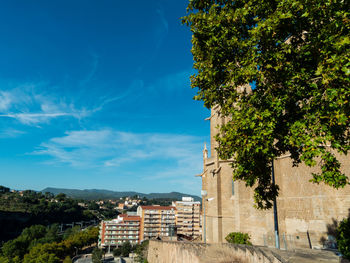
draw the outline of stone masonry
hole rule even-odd
[[[227,263],[336,263],[340,262],[340,258],[330,251],[301,250],[291,251],[284,251],[271,248],[231,244],[209,244],[186,242],[175,242],[151,240],[149,244],[147,259],[150,263]]]
[[[287,155],[281,157],[274,161],[276,182],[280,187],[280,193],[277,200],[280,240],[281,248],[291,249],[296,248],[320,248],[326,246],[331,246],[334,241],[333,230],[337,222],[348,216],[350,207],[350,186],[337,190],[323,184],[314,184],[309,182],[312,172],[318,167],[312,168],[301,165],[293,168],[291,158]],[[207,191],[208,195],[203,200],[206,212],[206,238],[208,243],[216,243],[225,242],[225,236],[231,232],[242,232],[249,233],[253,244],[257,245],[274,246],[274,229],[273,210],[261,211],[253,207],[253,190],[246,187],[244,182],[232,180],[232,170],[229,160],[220,160],[215,150],[217,143],[214,139],[214,135],[218,132],[217,127],[226,121],[218,115],[218,107],[212,109],[210,130],[211,136],[210,150],[211,156],[208,156],[208,150],[204,148],[203,155],[202,189]],[[350,176],[350,156],[338,156],[342,164],[342,168],[347,176]]]

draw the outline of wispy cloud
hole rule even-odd
[[[30,125],[39,125],[43,123],[48,123],[50,120],[59,118],[68,117],[80,120],[102,109],[105,105],[121,98],[125,95],[102,100],[99,104],[92,107],[77,107],[74,102],[64,97],[57,96],[56,94],[49,94],[46,92],[40,92],[48,87],[43,88],[46,84],[39,83],[37,84],[31,84],[21,85],[10,90],[2,91],[0,89],[0,117],[4,117],[16,119],[18,121],[23,124]]]
[[[192,75],[194,71],[191,69],[187,69],[189,70],[185,70],[166,75],[160,78],[151,85],[151,89],[156,90],[160,92],[169,93],[175,95],[179,95],[183,93],[183,91],[187,89],[190,90],[190,79],[191,73]]]
[[[193,175],[201,170],[201,153],[203,138],[194,136],[171,134],[147,133],[140,134],[136,133],[123,132],[109,129],[102,130],[76,131],[66,132],[65,136],[52,138],[51,140],[42,144],[34,154],[41,155],[49,155],[52,159],[50,163],[64,163],[76,167],[106,167],[118,169],[122,169],[124,165],[128,165],[145,161],[145,169],[151,169],[152,163],[158,164],[162,162],[167,162],[167,169],[162,171],[156,170],[152,172],[153,176],[148,179],[169,178],[177,178],[178,176]]]
[[[156,48],[159,49],[162,44],[164,40],[164,39],[168,33],[169,28],[168,23],[164,15],[164,12],[162,8],[158,8],[160,9],[156,9],[156,13],[158,17],[160,22],[158,27],[156,28],[155,33],[155,38],[157,41]]]
[[[0,111],[5,111],[10,107],[11,103],[12,100],[11,95],[9,92],[1,91],[0,92]]]
[[[153,35],[153,39],[155,46],[154,50],[150,54],[149,58],[145,61],[137,68],[136,73],[138,74],[143,71],[143,68],[147,65],[151,63],[157,55],[169,31],[169,25],[167,20],[165,17],[164,12],[162,7],[161,6],[155,10],[155,16],[157,20],[156,27],[154,28]]]
[[[20,136],[26,133],[26,132],[10,128],[5,128],[7,129],[0,130],[0,138],[15,138]]]
[[[80,86],[84,86],[90,82],[93,78],[95,75],[99,65],[99,56],[93,52],[91,52],[92,61],[91,68],[89,72],[80,82]]]

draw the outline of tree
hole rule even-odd
[[[253,0],[191,0],[188,6],[188,14],[182,21],[189,26],[193,34],[192,41],[193,47],[194,67],[199,72],[191,77],[191,86],[199,89],[195,99],[203,100],[206,107],[220,106],[220,114],[227,119],[216,138],[219,144],[218,149],[219,156],[223,159],[232,159],[233,178],[245,181],[247,186],[255,188],[254,198],[258,208],[270,208],[279,188],[271,182],[271,173],[272,161],[279,156],[289,153],[294,165],[303,163],[311,167],[320,164],[321,168],[320,172],[312,174],[310,181],[317,183],[324,183],[335,188],[344,187],[350,181],[341,170],[341,164],[337,158],[337,154],[346,154],[350,148],[349,118],[350,114],[350,36],[349,1],[337,0],[285,0],[281,1]]]
[[[350,219],[348,218],[347,218],[340,222],[340,223],[336,230],[336,234],[337,244],[339,251],[343,254],[345,258],[350,259]]]
[[[147,262],[147,257],[149,244],[149,240],[146,240],[141,243],[142,244],[137,244],[135,249],[135,253],[137,254],[136,260],[138,261],[136,262]]]
[[[128,257],[131,252],[133,252],[134,249],[131,243],[127,241],[128,242],[125,242],[119,247],[113,250],[113,256],[117,257],[119,256]]]
[[[92,262],[95,263],[102,263],[102,261],[103,251],[101,249],[95,248],[94,248],[92,252]]]
[[[67,197],[66,194],[62,193],[58,193],[60,194],[57,194],[55,198],[57,198],[55,199],[61,202],[65,201]]]
[[[0,185],[0,195],[2,193],[6,193],[10,192],[10,188]]]
[[[60,261],[59,257],[57,256],[58,248],[57,243],[51,243],[49,244],[39,244],[33,247],[29,252],[29,253],[24,256],[23,263],[59,263]]]

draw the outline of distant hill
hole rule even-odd
[[[85,190],[74,189],[54,188],[49,187],[40,191],[44,193],[49,192],[55,195],[60,194],[58,193],[63,193],[70,197],[75,198],[87,200],[108,199],[116,199],[122,197],[138,195],[142,198],[145,197],[148,199],[166,199],[181,200],[182,197],[186,196],[193,197],[195,201],[201,201],[201,198],[197,196],[177,192],[163,193],[153,193],[147,194],[131,191],[127,191],[123,192],[106,190],[94,189],[83,189]]]

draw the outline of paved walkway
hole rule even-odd
[[[336,253],[335,251],[317,250],[306,249],[288,250],[289,251],[284,250],[280,250],[272,249],[270,247],[269,252],[274,255],[274,257],[278,259],[282,262],[291,263],[339,263],[340,258],[339,257]],[[263,248],[259,248],[265,251],[267,251]]]

